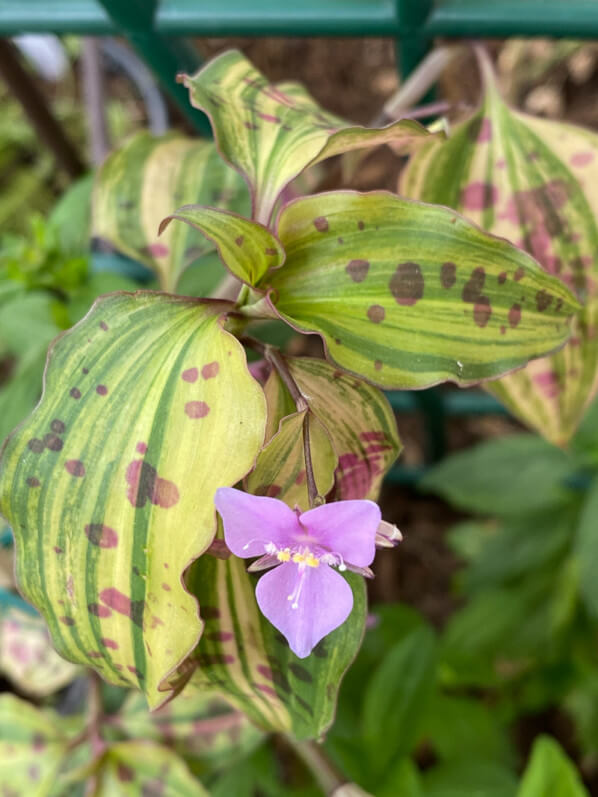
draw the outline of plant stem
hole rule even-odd
[[[347,780],[337,769],[325,753],[320,745],[311,741],[299,741],[294,739],[290,736],[285,736],[286,741],[311,772],[320,787],[326,795],[331,795],[334,791],[347,782]]]
[[[100,729],[103,719],[103,711],[101,691],[101,680],[99,675],[92,670],[89,675],[89,718],[87,728],[90,743],[94,756],[98,756],[102,754],[105,748],[105,744],[100,733]]]
[[[277,372],[290,394],[296,406],[298,412],[304,412],[303,427],[303,446],[309,504],[312,508],[325,502],[324,498],[319,494],[315,480],[311,450],[311,445],[309,433],[310,415],[311,411],[307,400],[301,391],[299,386],[291,374],[284,358],[279,349],[249,336],[240,337],[240,342],[261,354],[272,366]]]

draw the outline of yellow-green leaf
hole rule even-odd
[[[280,267],[284,261],[285,254],[277,238],[264,226],[227,211],[195,205],[187,205],[180,208],[161,222],[159,230],[160,234],[165,230],[173,219],[179,220],[200,231],[214,244],[223,263],[233,274],[248,285],[255,285],[265,274],[268,270]]]
[[[47,627],[42,618],[13,608],[0,609],[0,672],[22,692],[37,697],[44,697],[57,691],[75,678],[81,670],[57,654],[51,644]]]
[[[282,209],[277,232],[288,256],[283,268],[262,280],[261,288],[271,287],[271,308],[299,331],[320,333],[331,361],[384,387],[419,388],[450,379],[464,386],[502,374],[562,345],[569,336],[567,319],[579,306],[567,288],[558,280],[544,273],[529,255],[507,242],[488,235],[448,208],[408,201],[387,192],[357,193],[343,190],[296,200]],[[537,297],[541,293],[550,305],[538,310]]]
[[[356,126],[320,108],[303,87],[294,83],[272,85],[239,51],[230,50],[215,58],[194,76],[183,75],[181,79],[190,92],[191,103],[208,114],[212,122],[215,138],[223,157],[245,176],[252,193],[253,217],[267,225],[278,197],[286,185],[309,166],[331,156],[358,149],[392,142],[395,150],[409,151],[432,134],[413,120],[402,120],[381,129],[372,129]]]
[[[150,713],[142,696],[132,692],[118,714],[111,718],[111,723],[132,739],[142,739],[168,745],[187,760],[191,759],[209,764],[210,768],[230,766],[231,762],[247,754],[264,738],[242,712],[234,710],[221,699],[211,694],[189,694],[185,691],[159,710]]]
[[[309,437],[314,475],[319,494],[325,496],[333,487],[337,459],[327,432],[317,418],[308,409],[281,418],[278,430],[258,456],[254,470],[249,474],[246,481],[247,491],[257,495],[266,495],[284,500],[291,508],[298,506],[305,512],[309,507],[309,499],[307,487],[304,448],[304,423],[306,415],[309,415]]]
[[[10,694],[6,693],[0,696],[0,792],[4,795],[27,795],[27,797],[47,797],[51,792],[54,785],[66,751],[68,741],[50,715],[44,714],[29,703]]]
[[[188,203],[206,204],[246,215],[250,210],[249,194],[240,175],[225,164],[210,141],[189,139],[178,134],[171,134],[158,138],[144,132],[135,136],[107,159],[97,175],[93,199],[93,234],[105,238],[122,252],[152,269],[158,275],[162,289],[173,291],[181,274],[192,262],[213,249],[213,245],[198,231],[180,225],[173,225],[162,237],[158,238],[158,228],[161,221],[178,207]]]
[[[111,746],[101,760],[95,772],[96,787],[89,793],[95,797],[137,797],[148,795],[162,795],[166,797],[208,797],[208,793],[197,778],[178,755],[165,747],[148,741],[124,741]]]
[[[113,295],[101,298],[78,325],[58,339],[49,352],[43,399],[31,417],[10,437],[4,449],[0,477],[0,508],[14,530],[17,549],[17,577],[24,595],[41,611],[49,626],[55,646],[68,659],[94,667],[108,681],[141,687],[153,708],[167,696],[158,692],[162,681],[196,645],[202,628],[195,599],[182,587],[182,572],[210,543],[216,530],[213,496],[217,487],[234,484],[248,472],[263,442],[265,419],[264,394],[248,372],[244,350],[222,327],[222,316],[231,305],[145,292]]]
[[[377,499],[384,476],[400,452],[401,445],[398,437],[395,418],[387,399],[380,390],[335,368],[323,360],[315,358],[299,358],[287,357],[286,362],[289,370],[309,404],[314,416],[319,419],[330,438],[338,460],[335,476],[335,500],[362,499]],[[272,417],[286,415],[292,400],[276,372],[272,371],[264,388],[268,407],[268,437]]]
[[[563,444],[570,438],[598,387],[598,300],[597,296],[598,206],[598,134],[566,123],[534,118],[509,108],[499,96],[492,74],[486,72],[487,91],[480,111],[455,129],[446,143],[427,142],[409,164],[402,177],[401,192],[411,197],[444,204],[459,210],[491,233],[503,236],[530,252],[548,274],[554,275],[575,292],[585,305],[573,319],[571,339],[565,348],[547,358],[534,361],[524,369],[485,386],[515,414],[554,443]],[[550,296],[541,290],[532,299],[535,308],[542,312],[549,311]]]
[[[256,577],[246,572],[246,562],[233,556],[225,560],[203,555],[192,567],[188,581],[190,589],[198,598],[206,628],[198,647],[186,666],[198,665],[188,688],[215,689],[240,709],[264,731],[290,732],[297,738],[318,738],[327,730],[333,720],[339,686],[343,676],[360,646],[365,626],[366,598],[363,578],[350,573],[343,575],[352,587],[354,599],[353,611],[347,621],[320,642],[309,657],[299,660],[291,651],[285,639],[260,613],[254,594]]]

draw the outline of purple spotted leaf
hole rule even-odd
[[[50,350],[42,400],[28,420],[8,439],[2,457],[0,476],[0,509],[15,531],[17,579],[23,595],[40,610],[49,627],[55,647],[67,659],[93,667],[109,682],[141,688],[153,708],[167,698],[160,685],[195,646],[203,628],[195,598],[183,587],[183,570],[210,545],[216,530],[212,498],[217,487],[238,482],[252,466],[264,439],[265,403],[262,390],[248,372],[243,348],[221,325],[230,305],[146,292],[103,296],[79,324],[59,338]],[[235,456],[221,456],[222,451],[234,450]]]
[[[352,592],[352,610],[347,620],[324,638],[307,658],[298,658],[291,650],[287,641],[260,612],[255,595],[257,577],[247,572],[247,562],[233,555],[226,560],[203,555],[192,567],[187,578],[189,588],[198,599],[205,628],[198,647],[179,672],[179,679],[189,682],[186,691],[214,690],[238,707],[259,727],[266,731],[290,732],[297,738],[320,738],[333,721],[338,691],[343,676],[359,649],[365,628],[366,598],[363,578],[353,573],[334,573]]]
[[[427,142],[410,162],[402,177],[400,189],[407,196],[448,205],[460,211],[490,232],[503,236],[534,255],[544,270],[570,288],[584,304],[573,319],[571,339],[565,348],[553,355],[530,363],[526,368],[486,386],[520,418],[557,445],[569,440],[598,387],[598,224],[598,134],[567,123],[535,118],[508,107],[499,95],[490,67],[485,67],[486,92],[480,110],[454,130],[447,143]],[[530,299],[534,312],[544,317],[555,309],[556,294],[541,286]],[[527,306],[519,300],[518,305],[523,323]]]
[[[181,757],[167,747],[148,741],[137,740],[113,743],[95,763],[88,774],[93,775],[95,787],[93,793],[94,797],[142,797],[154,795],[172,795],[178,797],[208,797],[208,793]]]
[[[283,267],[264,278],[258,287],[271,291],[257,306],[242,308],[246,314],[276,314],[299,331],[319,333],[324,341],[328,358],[343,368],[383,387],[418,388],[449,380],[464,386],[497,376],[561,346],[569,336],[568,318],[580,305],[561,281],[545,273],[529,255],[505,241],[488,235],[448,208],[418,203],[385,192],[359,193],[343,190],[296,200],[282,208],[276,232],[288,256]],[[537,295],[545,296],[548,305],[539,309]]]
[[[246,479],[247,491],[257,495],[266,495],[284,500],[291,507],[297,505],[306,510],[309,506],[305,465],[303,432],[306,415],[309,415],[308,424],[313,468],[318,493],[325,496],[334,486],[334,476],[338,461],[328,433],[316,416],[307,409],[280,418],[279,425],[275,433],[257,457],[256,465]],[[269,423],[272,416],[269,408]]]
[[[163,290],[174,291],[181,275],[188,266],[214,249],[214,244],[199,232],[185,225],[172,225],[162,236],[158,237],[158,228],[161,221],[178,207],[188,203],[206,204],[221,209],[227,209],[244,215],[250,212],[249,194],[242,178],[219,157],[212,141],[192,139],[173,133],[158,138],[142,131],[108,157],[95,178],[92,221],[93,234],[108,241],[120,251],[154,271]],[[202,270],[204,296],[208,295],[222,276],[218,269]]]
[[[246,179],[252,193],[253,217],[267,225],[279,195],[288,183],[307,168],[326,158],[353,150],[390,143],[396,151],[405,152],[412,150],[431,135],[423,126],[411,120],[402,120],[379,130],[356,126],[320,108],[303,87],[295,83],[272,85],[239,51],[230,50],[215,58],[194,76],[184,75],[180,78],[189,90],[191,103],[208,114],[212,122],[216,142],[224,159],[236,168]]]
[[[339,499],[377,499],[383,478],[401,450],[394,414],[384,394],[378,389],[361,380],[343,372],[321,359],[287,357],[286,361],[292,375],[302,392],[308,399],[311,411],[327,432],[338,460],[334,482],[334,498]],[[271,437],[284,417],[293,411],[294,406],[289,394],[277,373],[273,369],[264,387],[268,408],[267,438]],[[284,491],[272,490],[266,494],[285,500],[290,506],[294,506],[294,495],[289,499]],[[249,491],[259,494],[253,487]]]
[[[80,673],[80,669],[57,654],[52,646],[47,626],[42,617],[11,607],[0,607],[0,673],[23,693],[36,697],[44,697],[57,691],[69,683]]]
[[[279,268],[284,261],[285,254],[277,238],[264,226],[227,211],[198,205],[188,205],[179,208],[160,223],[159,234],[163,233],[173,220],[181,221],[198,230],[214,244],[223,263],[236,277],[248,285],[254,285],[271,269]]]
[[[232,760],[242,757],[253,749],[262,740],[263,735],[248,719],[245,714],[232,708],[220,698],[211,694],[190,694],[184,692],[156,711],[149,713],[145,699],[141,694],[131,693],[118,713],[110,718],[110,724],[131,739],[142,739],[169,746],[188,761],[209,766],[213,769],[230,766]]]
[[[54,791],[58,783],[59,773],[67,756],[69,739],[73,736],[73,723],[49,711],[42,712],[31,704],[9,693],[5,693],[0,696],[0,793],[6,797],[24,795],[45,795],[59,793]]]

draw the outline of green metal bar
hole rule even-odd
[[[437,391],[443,406],[443,412],[447,415],[451,416],[485,414],[496,414],[505,415],[509,412],[493,396],[474,389],[443,391]],[[417,391],[394,391],[386,393],[392,408],[399,413],[418,412],[420,408],[417,399]]]
[[[180,72],[195,72],[201,64],[199,56],[192,44],[184,39],[173,40],[158,33],[153,29],[156,0],[101,0],[100,1],[105,10],[118,26],[139,54],[156,75],[165,90],[191,125],[201,133],[207,136],[211,136],[211,127],[206,116],[190,105],[187,90],[176,82],[176,75]]]
[[[397,64],[401,77],[405,78],[415,69],[430,49],[431,41],[422,33],[423,27],[433,6],[433,0],[397,0],[397,10],[400,21],[400,36],[397,43]],[[422,100],[423,104],[432,100],[429,95]]]
[[[465,37],[526,36],[545,36],[583,38],[594,38],[598,36],[598,3],[594,0],[438,0],[424,28],[424,33],[429,36]]]
[[[305,36],[402,36],[410,33],[421,24],[412,22],[424,8],[427,16],[420,33],[421,37],[511,36],[515,35],[598,38],[598,3],[594,0],[464,0],[317,0],[303,0],[299,3],[282,3],[278,0],[221,0],[217,3],[200,0],[163,0],[155,9],[153,31],[163,35],[195,35],[210,36],[233,35],[264,36],[282,35]],[[25,32],[50,32],[86,35],[112,35],[120,33],[120,24],[115,24],[116,12],[108,14],[97,0],[0,0],[0,34],[9,35]],[[153,5],[151,1],[139,4],[136,0],[112,0],[110,6],[119,6],[119,11]]]

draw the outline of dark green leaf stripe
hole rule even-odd
[[[155,271],[164,290],[174,291],[179,277],[187,266],[215,247],[197,230],[181,225],[174,225],[158,239],[158,228],[161,221],[182,204],[194,203],[224,208],[245,215],[250,211],[249,196],[242,178],[221,160],[212,142],[188,139],[175,133],[157,138],[141,132],[108,158],[99,172],[94,189],[93,216],[93,233],[110,241],[116,248]]]
[[[265,420],[264,395],[247,370],[244,351],[237,341],[222,329],[221,317],[229,305],[143,292],[135,294],[115,294],[99,299],[85,319],[52,346],[46,371],[44,396],[37,410],[5,444],[0,475],[0,508],[14,529],[17,546],[17,575],[23,593],[45,615],[56,647],[66,658],[93,666],[109,681],[141,687],[153,707],[161,702],[160,683],[195,645],[202,628],[195,601],[182,586],[182,572],[209,544],[215,531],[213,495],[218,486],[235,484],[251,468],[263,440]]]
[[[250,286],[255,285],[269,269],[279,268],[284,261],[285,254],[277,238],[264,226],[227,211],[195,205],[188,205],[180,208],[161,222],[159,229],[159,234],[166,230],[172,220],[180,220],[203,233],[216,247],[223,264],[230,270],[232,274]]]
[[[489,236],[450,209],[405,200],[384,191],[361,194],[348,191],[328,193],[294,201],[282,210],[277,231],[288,257],[283,268],[263,280],[260,287],[270,287],[273,307],[282,318],[303,332],[318,332],[324,339],[330,360],[384,387],[421,388],[447,379],[466,385],[504,373],[562,345],[569,336],[567,319],[579,306],[563,283],[543,272],[531,257],[506,241]]]
[[[279,194],[289,182],[309,166],[325,158],[348,151],[390,142],[401,151],[410,150],[431,135],[425,128],[412,120],[403,120],[381,129],[356,127],[320,108],[302,86],[291,82],[273,86],[239,51],[230,50],[215,58],[194,76],[183,76],[182,80],[189,89],[192,104],[209,114],[218,146],[224,158],[245,176],[252,191],[253,217],[267,225]]]
[[[534,118],[509,109],[497,93],[492,76],[488,75],[488,88],[483,108],[466,122],[458,127],[446,143],[427,141],[412,159],[402,177],[401,190],[408,196],[455,207],[493,234],[503,236],[523,247],[535,257],[547,273],[557,276],[586,303],[573,320],[571,340],[564,349],[488,386],[513,412],[552,441],[561,444],[569,440],[598,386],[598,303],[596,299],[598,235],[598,137],[595,133],[563,123]],[[549,300],[541,296],[540,308]]]
[[[298,659],[290,650],[286,641],[260,613],[254,595],[256,578],[247,574],[245,561],[232,557],[225,561],[205,555],[192,566],[189,582],[191,591],[197,596],[206,625],[204,634],[196,652],[197,669],[191,682],[200,688],[212,687],[221,692],[264,730],[290,732],[297,738],[317,738],[327,730],[333,719],[341,679],[360,646],[364,628],[366,607],[365,586],[361,577],[345,574],[353,590],[355,604],[352,613],[347,621],[323,640],[307,659]]]

